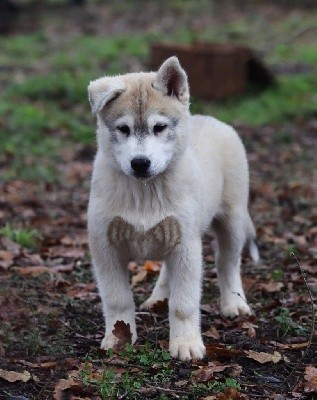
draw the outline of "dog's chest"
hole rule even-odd
[[[122,218],[118,217],[113,218],[108,227],[107,233],[110,244],[116,248],[120,252],[128,252],[132,257],[139,258],[154,258],[163,259],[181,240],[181,231],[179,222],[175,217],[171,216],[165,218],[153,227],[143,232],[138,231],[134,226]]]

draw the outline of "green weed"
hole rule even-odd
[[[290,310],[286,308],[282,307],[279,311],[279,315],[276,316],[275,319],[279,324],[279,329],[283,337],[289,334],[303,335],[307,334],[308,330],[307,328],[301,325],[293,320],[290,314]]]
[[[103,399],[114,399],[123,396],[129,399],[141,399],[142,396],[139,390],[149,384],[154,386],[159,383],[166,382],[170,382],[174,370],[170,366],[169,362],[171,358],[167,352],[159,348],[152,349],[149,343],[139,348],[127,344],[125,350],[119,354],[126,359],[126,372],[117,374],[114,368],[105,367],[96,371],[94,370],[90,361],[90,356],[88,356],[83,370],[81,376],[83,383],[88,386],[92,386],[96,388]],[[114,352],[110,349],[106,355],[111,358]],[[137,374],[133,369],[137,368]]]
[[[15,228],[11,225],[10,224],[6,224],[3,228],[0,229],[0,235],[6,236],[7,237],[18,244],[29,249],[33,249],[36,247],[38,240],[39,240],[43,239],[39,231],[35,229],[21,229]]]
[[[278,282],[282,280],[284,275],[284,272],[280,269],[276,269],[271,272],[271,279],[276,282]]]
[[[231,378],[226,378],[224,382],[220,382],[216,381],[212,382],[208,382],[205,384],[194,384],[193,387],[193,392],[197,395],[201,396],[205,396],[212,393],[222,392],[227,388],[236,388],[237,390],[241,390],[241,386],[240,385],[235,379]]]

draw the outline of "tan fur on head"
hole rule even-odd
[[[88,88],[89,100],[94,114],[101,112],[108,103],[107,114],[113,114],[115,110],[117,115],[123,114],[128,110],[142,112],[142,108],[151,109],[160,112],[170,113],[171,109],[177,111],[177,103],[174,101],[176,97],[181,104],[188,107],[189,97],[189,90],[187,77],[185,72],[180,65],[177,57],[169,57],[162,65],[158,72],[140,73],[133,73],[111,77],[103,77],[91,82]],[[111,107],[111,100],[120,96],[115,103],[115,107]]]

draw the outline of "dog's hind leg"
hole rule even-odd
[[[246,300],[245,294],[242,285],[240,269],[241,259],[241,253],[248,234],[247,227],[248,221],[245,212],[240,212],[236,210],[220,218],[213,221],[213,227],[216,234],[217,243],[216,256],[216,263],[221,297],[220,302],[221,313],[226,316],[251,315],[252,312]]]
[[[168,283],[167,274],[166,264],[167,263],[163,262],[159,276],[152,293],[150,297],[143,303],[141,304],[140,309],[150,309],[157,301],[161,301],[165,299],[168,299],[169,295]]]

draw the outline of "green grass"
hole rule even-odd
[[[127,343],[125,351],[121,352],[119,356],[125,358],[125,372],[118,372],[115,367],[107,365],[107,359],[111,358],[114,354],[112,350],[107,350],[107,356],[100,359],[105,365],[101,368],[96,367],[96,354],[88,355],[83,369],[81,372],[81,380],[85,386],[94,387],[98,392],[102,399],[113,399],[123,397],[129,399],[141,399],[145,396],[139,390],[145,388],[155,388],[160,387],[164,388],[167,383],[171,384],[177,375],[177,363],[171,361],[169,353],[159,348],[154,348],[148,343],[143,346],[135,347]],[[222,392],[227,388],[234,388],[241,390],[240,384],[234,378],[226,378],[223,382],[217,381],[196,384],[192,384],[189,378],[187,387],[189,396],[182,394],[183,399],[191,399],[195,396],[205,396],[217,393]],[[163,389],[159,399],[165,399],[170,397],[165,397]]]
[[[129,399],[138,399],[143,397],[137,392],[147,384],[156,385],[171,381],[174,370],[170,366],[169,362],[171,358],[169,353],[159,348],[153,348],[148,344],[137,349],[134,346],[127,344],[125,351],[121,352],[120,356],[126,358],[126,372],[118,375],[113,367],[106,366],[96,371],[92,366],[91,359],[89,355],[81,374],[82,382],[87,386],[92,386],[96,388],[102,399],[117,398],[124,396]],[[108,358],[113,356],[112,349],[107,352]],[[107,359],[102,360],[107,362]]]
[[[9,224],[8,224],[1,228],[0,229],[0,235],[7,237],[21,246],[32,250],[33,249],[35,248],[38,242],[42,237],[39,231],[35,229],[18,229]]]

